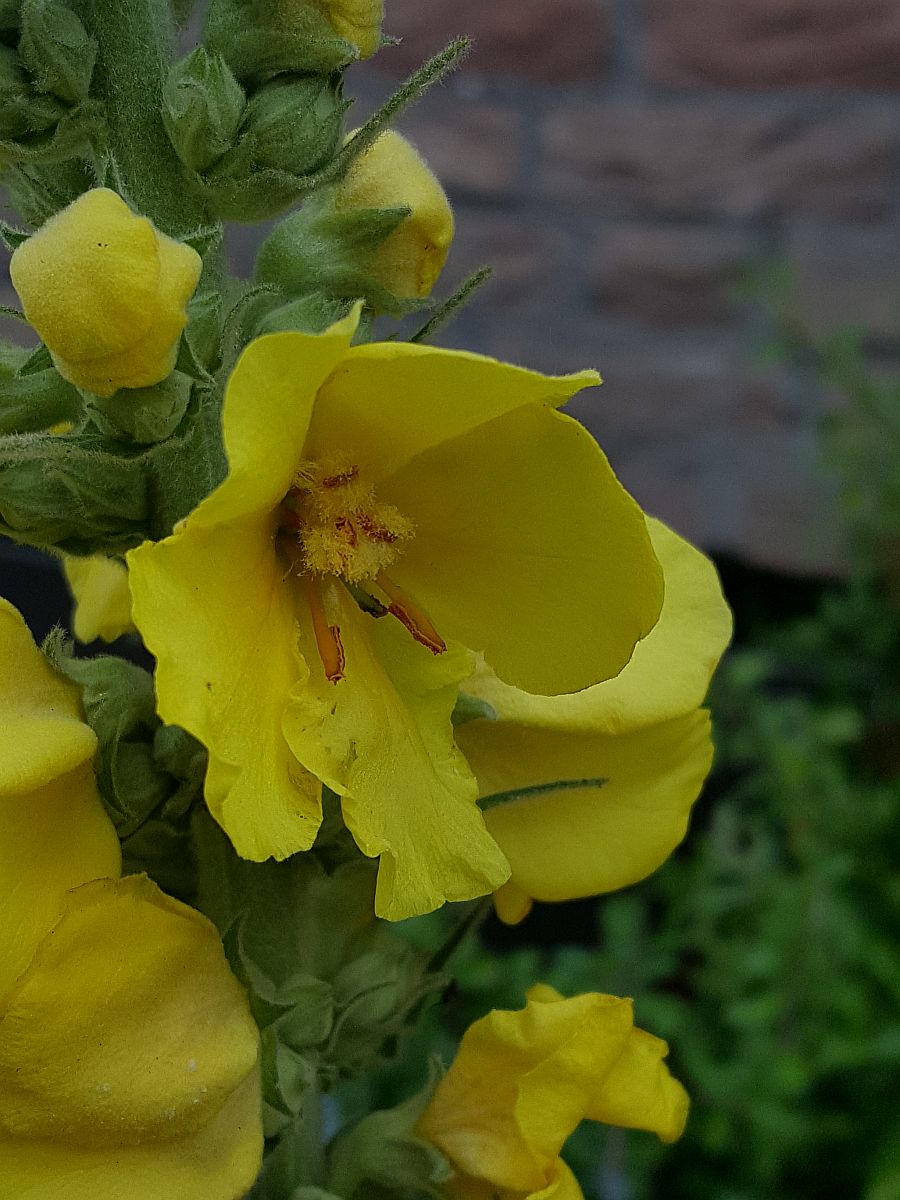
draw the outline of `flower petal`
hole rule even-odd
[[[195,1133],[177,1140],[116,1148],[114,1153],[36,1141],[0,1140],[0,1200],[122,1200],[122,1196],[146,1200],[238,1200],[249,1191],[259,1171],[261,1156],[259,1084],[252,1075],[235,1091],[215,1117]]]
[[[55,778],[30,794],[0,796],[0,1002],[27,966],[39,942],[57,920],[66,891],[95,879],[118,875],[121,868],[120,845],[113,826],[101,805],[91,765],[85,762],[74,770]],[[27,685],[28,674],[22,674],[22,686]]]
[[[689,1098],[683,1086],[670,1073],[664,1061],[669,1051],[666,1042],[638,1028],[633,1028],[620,1058],[595,1090],[585,1115],[589,1119],[626,1128],[633,1128],[655,1132],[662,1142],[675,1142],[684,1131],[689,1109]]]
[[[12,605],[0,598],[0,695],[3,707],[3,719],[0,723],[0,796],[29,792],[90,759],[96,748],[96,737],[83,720],[75,688],[55,673],[36,646],[22,617]]]
[[[126,569],[122,561],[97,554],[83,559],[68,555],[63,557],[63,567],[66,579],[75,601],[73,616],[73,630],[76,638],[83,643],[89,643],[99,638],[110,643],[134,628],[131,618],[131,600]]]
[[[487,701],[505,721],[570,732],[617,734],[688,713],[702,704],[713,672],[730,639],[733,621],[713,564],[707,557],[656,519],[646,521],[652,543],[662,567],[666,594],[657,624],[635,648],[634,655],[617,677],[575,694],[550,698],[533,695],[503,683],[484,662],[464,690]]]
[[[192,525],[212,525],[247,514],[270,512],[278,506],[288,490],[303,458],[304,445],[318,389],[345,354],[358,323],[360,310],[358,305],[350,315],[319,335],[288,332],[269,334],[254,341],[245,349],[228,380],[223,407],[223,437],[230,470],[226,479],[187,519]]]
[[[242,1083],[257,1072],[258,1036],[242,989],[230,971],[216,929],[201,915],[162,894],[146,877],[91,882],[69,894],[59,921],[42,942],[28,968],[7,1000],[0,1022],[0,1130],[4,1138],[49,1141],[95,1150],[164,1142],[194,1134],[213,1118]]]
[[[309,457],[337,453],[365,467],[376,481],[392,475],[417,455],[512,410],[531,404],[561,405],[582,389],[600,382],[596,372],[588,371],[564,377],[551,377],[471,353],[401,342],[387,342],[353,346],[320,392],[310,430]]]
[[[617,674],[632,655],[636,642],[654,628],[663,600],[662,574],[649,540],[643,513],[620,485],[595,441],[576,421],[536,403],[518,409],[418,456],[378,491],[416,522],[416,534],[390,574],[424,606],[440,632],[484,653],[492,668],[505,680],[533,692],[571,692]]]
[[[434,657],[391,618],[378,620],[361,613],[344,589],[335,585],[328,593],[329,616],[339,628],[345,654],[345,677],[336,684],[329,683],[315,657],[315,643],[307,606],[298,603],[301,619],[300,643],[311,665],[310,678],[295,689],[284,719],[284,734],[298,760],[342,797],[345,821],[365,854],[381,857],[376,897],[376,913],[393,921],[432,910],[448,900],[462,900],[485,894],[506,880],[509,867],[488,834],[475,801],[475,782],[454,744],[451,718],[460,679],[466,676],[472,658],[458,646]]]
[[[513,884],[527,895],[539,900],[556,901],[600,894],[632,884],[656,869],[684,837],[692,804],[700,791],[713,757],[708,713],[699,710],[677,719],[618,736],[530,728],[511,722],[474,721],[457,729],[457,741],[475,771],[483,797],[561,781],[605,779],[604,784],[553,790],[492,807],[486,814],[488,828],[511,862]]]
[[[281,732],[282,711],[291,690],[307,669],[298,653],[292,594],[275,548],[275,516],[240,518],[220,527],[207,527],[189,518],[173,536],[158,544],[145,544],[128,555],[135,621],[157,662],[156,682],[159,712],[165,721],[183,726],[211,752],[205,792],[210,811],[227,832],[239,854],[248,859],[283,858],[312,844],[321,819],[320,785],[297,764]]]

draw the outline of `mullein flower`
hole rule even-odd
[[[528,914],[533,899],[559,901],[605,893],[633,884],[660,866],[685,835],[691,808],[709,771],[713,754],[709,714],[701,707],[713,672],[731,636],[731,616],[712,562],[660,522],[650,519],[647,526],[665,578],[665,599],[659,620],[618,676],[572,696],[534,696],[503,683],[484,663],[463,690],[488,704],[496,719],[471,721],[457,731],[458,741],[478,779],[489,829],[511,864],[511,880],[495,896],[500,916],[513,923]]]
[[[14,608],[0,600],[0,701],[5,709],[0,731],[0,1200],[65,1196],[67,1200],[172,1200],[238,1200],[252,1184],[260,1164],[262,1144],[258,1038],[242,989],[228,968],[217,932],[203,916],[167,897],[144,876],[121,879],[120,845],[97,792],[91,762],[97,742],[82,719],[75,689],[52,672]]]
[[[148,219],[134,214],[115,192],[101,187],[85,193],[53,217],[13,253],[9,271],[28,320],[46,344],[58,371],[69,383],[105,398],[119,389],[151,386],[166,378],[174,368],[182,330],[187,323],[186,306],[199,281],[202,261],[194,249],[159,232]]]
[[[83,558],[67,555],[62,560],[64,574],[74,601],[72,627],[75,637],[84,644],[98,639],[111,642],[134,630],[131,614],[131,598],[125,565],[122,561],[99,554]]]
[[[333,203],[337,212],[408,207],[411,213],[372,253],[368,269],[387,290],[401,298],[423,298],[429,295],[446,261],[454,231],[453,213],[443,187],[413,146],[400,134],[390,130],[380,135],[369,148],[357,158],[335,192]]]
[[[222,415],[229,476],[164,542],[142,546],[128,555],[135,622],[157,660],[158,705],[163,718],[192,732],[210,751],[205,793],[211,811],[246,859],[284,858],[311,845],[321,820],[320,780],[342,797],[345,821],[365,854],[381,857],[376,904],[379,914],[395,919],[497,889],[509,870],[476,808],[476,783],[454,744],[450,720],[460,681],[472,673],[470,646],[483,651],[502,678],[538,694],[576,690],[617,674],[660,614],[663,582],[641,512],[620,486],[598,446],[580,425],[554,410],[582,387],[598,382],[593,372],[554,379],[467,353],[398,342],[352,346],[356,314],[318,336],[286,332],[262,337],[245,350],[228,384]]]
[[[441,1149],[457,1172],[447,1189],[454,1200],[581,1200],[582,1192],[559,1153],[582,1119],[653,1132],[666,1143],[681,1136],[688,1113],[688,1096],[665,1066],[667,1043],[634,1026],[632,1001],[602,994],[585,994],[566,999],[545,984],[532,987],[524,1010],[496,1011],[477,1021],[466,1031],[455,1059],[418,1124],[417,1135]]]

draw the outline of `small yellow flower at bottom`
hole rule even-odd
[[[122,878],[119,842],[98,796],[91,762],[97,740],[81,719],[76,690],[55,675],[34,644],[17,610],[0,600],[0,913],[0,1200],[173,1200],[238,1200],[252,1185],[261,1162],[262,1140],[258,1037],[243,991],[229,969],[216,930],[203,916],[167,897],[145,877]]]
[[[121,388],[148,387],[163,380],[174,369],[181,333],[187,322],[186,306],[199,281],[202,261],[194,249],[159,232],[148,219],[133,213],[119,195],[110,189],[94,188],[55,215],[15,251],[10,262],[10,274],[26,316],[49,349],[57,370],[67,381],[104,398]]]
[[[454,1200],[578,1200],[583,1193],[559,1155],[564,1143],[583,1119],[654,1132],[664,1143],[676,1140],[684,1130],[689,1104],[685,1089],[671,1076],[663,1060],[669,1050],[665,1042],[634,1026],[631,1000],[594,993],[565,998],[545,984],[532,987],[524,1010],[494,1012],[474,1023],[465,1034],[456,1057],[420,1121],[416,1132],[444,1152],[457,1173],[447,1189]]]

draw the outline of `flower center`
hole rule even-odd
[[[425,612],[386,575],[385,569],[395,562],[414,534],[414,523],[391,504],[377,502],[373,488],[355,464],[341,458],[327,458],[320,462],[303,461],[281,506],[281,531],[292,535],[301,554],[291,563],[301,576],[312,616],[314,633],[327,678],[336,684],[344,675],[344,654],[339,628],[327,618],[322,582],[328,577],[340,579],[363,610],[376,618],[389,613],[402,622],[413,637],[437,655],[447,648]]]

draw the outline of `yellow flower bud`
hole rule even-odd
[[[99,638],[109,643],[134,630],[131,615],[131,601],[126,566],[118,560],[99,554],[84,558],[63,556],[63,570],[74,600],[73,631],[79,641],[87,644]]]
[[[335,207],[340,212],[368,208],[409,207],[412,213],[385,240],[372,255],[371,269],[381,283],[398,298],[423,298],[429,294],[445,263],[454,232],[453,216],[447,197],[438,180],[412,145],[397,132],[387,131],[376,139],[372,146],[356,159],[336,192]]]
[[[11,279],[21,299],[26,316],[46,344],[58,371],[67,381],[105,398],[120,388],[146,387],[162,381],[174,368],[181,332],[187,321],[186,306],[197,285],[203,263],[195,250],[160,233],[147,218],[135,215],[115,192],[101,188],[89,191],[52,218],[14,252],[10,266]]]
[[[336,33],[357,48],[360,58],[368,58],[376,52],[381,42],[381,26],[384,15],[384,0],[316,0],[311,6],[308,0],[279,0],[280,15],[283,23],[289,26],[293,15],[301,8],[313,8],[321,13]]]

